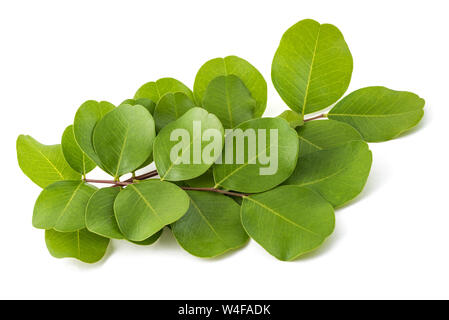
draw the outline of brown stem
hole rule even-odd
[[[214,192],[232,196],[245,197],[250,195],[251,194],[233,192],[231,191],[222,190],[213,188],[208,188],[190,187],[181,187],[182,189],[187,190],[203,191]]]
[[[112,184],[116,186],[125,186],[130,184],[130,182],[123,182],[111,180],[107,180],[91,179],[84,179],[85,182],[98,183],[108,184]]]
[[[304,122],[310,121],[322,118],[325,118],[326,116],[325,114],[321,114],[319,115],[318,115],[314,117],[306,119],[304,119]]]

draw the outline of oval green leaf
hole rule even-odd
[[[220,76],[212,80],[205,91],[202,103],[203,108],[217,116],[220,120],[225,128],[232,128],[243,122],[255,118],[254,113],[256,109],[256,102],[252,97],[250,92],[242,81],[236,75],[228,75],[226,76]]]
[[[295,130],[291,128],[287,122],[279,118],[264,118],[260,119],[254,119],[243,123],[236,127],[232,133],[227,134],[225,146],[222,157],[222,163],[218,163],[214,165],[214,178],[216,183],[215,188],[222,187],[229,190],[233,190],[241,192],[254,193],[266,191],[280,184],[288,178],[293,172],[297,162],[299,143],[297,135]]]
[[[280,96],[291,109],[299,113],[306,114],[312,113],[325,108],[336,102],[345,92],[349,85],[353,68],[353,61],[352,56],[342,34],[335,26],[328,24],[320,24],[313,20],[302,20],[287,30],[284,34],[274,57],[272,65],[272,81]]]
[[[136,169],[148,159],[152,152],[155,135],[155,126],[154,121],[150,113],[143,107],[139,105],[134,106],[126,105],[118,107],[103,117],[98,123],[95,129],[93,139],[95,149],[104,167],[116,178],[117,178]]]
[[[285,184],[310,188],[318,193],[335,207],[342,206],[357,196],[363,189],[366,183],[370,171],[372,160],[372,154],[368,147],[367,143],[362,141],[354,141],[342,146],[327,150],[323,150],[308,154],[298,159],[298,164],[295,171]]]
[[[235,75],[244,83],[247,89],[251,92],[251,96],[256,100],[256,107],[254,111],[254,117],[261,117],[265,110],[267,101],[267,85],[265,80],[259,71],[247,61],[236,56],[228,56],[224,58],[216,58],[208,61],[200,68],[196,76],[194,86],[194,92],[195,100],[199,106],[202,104],[205,93],[211,81],[220,76]]]
[[[114,202],[121,189],[120,187],[111,187],[107,188],[103,188],[96,191],[90,198],[86,208],[85,216],[86,226],[89,231],[108,238],[118,239],[122,239],[124,238],[119,228],[115,217],[114,208]]]
[[[128,241],[137,245],[143,246],[147,246],[151,245],[157,241],[160,237],[162,235],[163,229],[160,230],[160,231],[154,234],[148,238],[142,241]]]
[[[186,214],[180,219],[172,224],[172,231],[179,244],[187,251],[193,255],[200,257],[214,257],[222,254],[230,250],[238,248],[244,245],[247,241],[248,237],[241,224],[240,213],[240,206],[230,198],[220,194],[201,191],[186,191],[190,198],[190,207]]]
[[[97,188],[81,181],[58,181],[46,187],[40,194],[35,204],[33,215],[33,226],[40,229],[53,229],[62,232],[73,232],[85,228],[85,212],[88,201]]]
[[[80,174],[73,170],[66,161],[63,154],[61,145],[44,145],[27,135],[20,135],[17,140],[16,145],[18,162],[20,167],[24,174],[40,187],[44,188],[57,181],[64,180],[75,180],[81,178]]]
[[[308,189],[295,186],[281,186],[270,191],[244,198],[241,210],[242,223],[249,236],[259,243],[262,247],[279,260],[288,261],[292,260],[319,247],[334,230],[335,219],[333,208],[329,203],[314,192]]]
[[[185,94],[181,92],[174,93],[168,93],[161,97],[155,109],[154,114],[154,119],[156,124],[156,128],[157,132],[158,132],[169,123],[174,121],[178,119],[189,110],[195,107],[194,102]]]
[[[191,90],[185,85],[181,82],[173,78],[162,78],[154,82],[149,82],[141,86],[135,94],[134,99],[146,98],[158,103],[159,99],[167,93],[181,92],[187,95],[191,99],[193,100],[193,94]]]
[[[302,126],[296,129],[298,134],[300,146],[299,147],[299,156],[301,157],[309,153],[332,148],[343,145],[351,141],[359,141],[363,139],[358,131],[353,128],[353,127],[342,122],[331,120],[318,120],[307,122]]]
[[[191,109],[177,120],[166,125],[157,136],[154,143],[154,158],[157,169],[162,180],[177,181],[192,179],[197,177],[206,172],[220,155],[223,144],[224,137],[224,131],[221,123],[218,118],[214,115],[201,108],[195,108]],[[207,140],[205,136],[208,132],[212,134]]]
[[[165,226],[174,222],[183,216],[189,208],[189,198],[185,192],[174,184],[157,180],[150,180],[130,185],[120,192],[115,201],[114,206],[115,215],[120,229],[126,239],[134,241],[143,241],[159,231]]]
[[[95,263],[102,259],[105,254],[110,241],[109,239],[99,236],[84,229],[73,232],[58,232],[54,230],[46,230],[45,235],[45,239],[47,247],[51,255],[56,258],[74,258],[86,263]]]
[[[102,167],[101,162],[95,151],[93,143],[93,136],[94,130],[97,124],[108,112],[112,111],[116,107],[112,104],[105,101],[98,102],[93,100],[89,100],[82,104],[77,111],[74,120],[74,133],[76,141],[85,154],[99,166]]]
[[[81,149],[75,139],[73,128],[73,125],[69,125],[65,130],[61,139],[61,143],[63,154],[66,160],[73,169],[83,175],[84,175],[94,169],[96,165]]]
[[[371,142],[377,142],[389,140],[394,138],[417,125],[423,116],[425,101],[414,93],[402,91],[396,91],[383,87],[366,87],[358,90],[350,94],[343,99],[329,112],[328,118],[344,122],[349,124],[358,130],[366,141]]]
[[[140,105],[144,107],[153,115],[155,107],[156,107],[156,103],[149,99],[145,98],[141,98],[139,99],[127,99],[123,101],[120,105],[126,105],[124,104],[131,105]]]

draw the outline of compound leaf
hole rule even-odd
[[[295,186],[282,186],[269,191],[244,198],[241,210],[242,223],[249,236],[257,242],[272,255],[280,260],[287,261],[292,260],[303,254],[312,251],[322,244],[327,237],[333,232],[335,221],[333,208],[329,203],[314,192],[308,189]]]
[[[90,232],[84,229],[73,232],[58,232],[54,230],[46,230],[45,235],[45,239],[47,247],[51,255],[56,258],[74,258],[86,263],[93,263],[97,262],[103,258],[110,241],[110,240]]]
[[[101,162],[95,151],[93,143],[93,136],[94,130],[98,122],[102,119],[104,115],[113,110],[115,106],[108,102],[104,101],[98,102],[93,100],[89,100],[82,104],[77,111],[74,120],[74,133],[76,141],[85,154],[99,166],[102,167]]]
[[[73,125],[69,125],[65,130],[62,136],[61,143],[63,153],[64,157],[71,167],[76,171],[84,175],[94,169],[96,165],[81,149],[75,139],[73,128]]]
[[[143,107],[139,105],[134,106],[126,105],[118,107],[103,117],[98,123],[95,129],[93,138],[94,146],[100,160],[107,171],[117,178],[136,169],[146,161],[152,153],[153,143],[155,136],[155,126],[154,121],[150,113]]]
[[[350,94],[343,99],[329,112],[328,118],[344,122],[349,124],[358,130],[366,141],[371,142],[377,142],[389,140],[394,138],[406,131],[417,125],[423,116],[425,101],[415,94],[410,92],[400,91],[396,91],[383,87],[367,87],[358,90]]]
[[[293,174],[284,184],[306,187],[315,191],[328,201],[335,207],[341,206],[356,197],[362,190],[367,180],[370,171],[372,160],[372,155],[366,142],[360,141],[352,141],[342,146],[327,150],[323,150],[308,154],[298,159],[298,164]]]
[[[58,181],[46,187],[40,194],[35,204],[33,215],[33,226],[40,229],[53,229],[62,232],[73,232],[85,228],[85,212],[88,201],[97,188],[82,181]]]
[[[162,180],[177,181],[192,179],[197,177],[206,172],[220,155],[223,144],[224,137],[224,131],[221,123],[218,118],[214,115],[201,108],[196,107],[189,110],[177,120],[170,123],[163,128],[156,138],[154,144],[154,158],[157,169]],[[211,139],[204,139],[203,134],[208,132],[215,134],[208,137]],[[218,147],[212,149],[208,148],[215,145]],[[181,137],[181,141],[177,140]]]
[[[181,82],[173,78],[162,78],[154,82],[149,82],[141,86],[135,94],[134,99],[146,98],[158,103],[159,99],[167,93],[181,92],[187,95],[191,99],[193,100],[193,94],[191,90],[185,85]]]
[[[17,140],[16,146],[18,162],[20,167],[26,176],[27,176],[35,183],[41,187],[44,188],[57,181],[64,180],[75,180],[81,178],[80,174],[73,170],[66,161],[63,154],[61,145],[44,145],[27,135],[20,135]]]
[[[275,87],[281,97],[290,108],[298,113],[307,114],[326,108],[338,100],[345,92],[349,85],[353,68],[352,56],[342,34],[335,26],[328,24],[320,24],[313,20],[302,20],[290,28],[284,33],[274,57],[272,65],[272,80]]]
[[[167,93],[161,97],[155,109],[154,114],[154,118],[156,125],[156,129],[158,133],[164,126],[165,126],[169,123],[174,121],[179,118],[189,110],[195,107],[194,102],[185,94],[181,92],[176,92],[174,93]]]
[[[228,56],[224,58],[217,58],[207,61],[199,70],[196,76],[194,86],[194,92],[195,100],[198,105],[202,104],[205,93],[211,81],[220,76],[234,75],[241,79],[251,94],[251,95],[256,101],[256,107],[254,111],[254,117],[261,117],[265,110],[267,101],[267,85],[265,80],[259,71],[247,61],[241,58],[234,56]]]
[[[107,188],[103,188],[96,191],[89,200],[86,209],[85,216],[86,226],[89,231],[108,238],[118,239],[122,239],[124,238],[119,228],[115,217],[114,208],[114,202],[121,189],[120,187],[111,187]]]
[[[232,128],[243,122],[254,118],[254,113],[256,109],[256,100],[253,99],[250,92],[242,81],[236,75],[228,75],[226,76],[219,76],[210,82],[204,94],[202,104],[203,108],[216,115],[220,120],[225,128]]]
[[[220,255],[230,250],[238,248],[244,245],[247,241],[248,237],[241,224],[240,213],[240,206],[230,198],[220,194],[201,191],[186,191],[190,198],[190,206],[188,211],[183,217],[172,224],[172,231],[179,244],[187,251],[193,255],[200,257],[212,257]]]
[[[133,241],[143,241],[156,233],[165,226],[174,222],[183,216],[189,208],[189,198],[185,192],[174,184],[157,180],[149,180],[133,184],[128,186],[118,194],[114,204],[114,210],[119,227],[126,239]]]
[[[301,157],[309,153],[321,150],[334,148],[355,140],[363,140],[359,132],[353,128],[353,127],[342,122],[331,120],[317,120],[313,121],[307,122],[302,126],[296,129],[298,134],[300,146],[299,147],[299,156]]]
[[[215,187],[222,187],[229,190],[252,193],[262,192],[270,189],[280,184],[290,176],[295,168],[298,155],[298,151],[299,141],[295,130],[291,128],[287,122],[279,118],[262,118],[247,121],[241,124],[234,129],[232,133],[227,135],[221,163],[214,164],[214,178],[216,183]]]

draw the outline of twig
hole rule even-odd
[[[231,191],[222,190],[213,188],[208,188],[190,187],[180,187],[185,190],[203,191],[214,192],[232,196],[245,197],[250,195],[251,194],[233,192]]]
[[[123,181],[125,182],[123,182],[111,180],[107,180],[89,179],[84,179],[85,182],[95,183],[112,184],[116,186],[125,186],[131,184],[132,182]]]
[[[304,119],[304,122],[310,121],[322,118],[325,118],[326,116],[326,114],[321,114],[319,115],[318,115],[314,117],[306,119]]]

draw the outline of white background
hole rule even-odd
[[[162,299],[231,298],[235,299],[390,298],[449,298],[449,284],[448,135],[449,102],[448,97],[448,34],[449,29],[447,1],[317,1],[168,1],[26,1],[1,1],[0,8],[0,93],[2,169],[0,225],[0,298],[145,298]],[[261,71],[268,83],[268,106],[265,116],[277,115],[286,108],[274,89],[270,77],[271,61],[281,36],[288,27],[305,18],[335,24],[343,33],[354,57],[354,72],[349,92],[364,86],[383,85],[398,90],[413,91],[427,100],[425,117],[419,126],[409,134],[393,141],[370,145],[374,158],[372,171],[365,190],[354,202],[336,212],[336,231],[320,249],[294,262],[289,263],[278,261],[253,242],[241,250],[218,259],[204,260],[189,255],[178,246],[169,231],[152,247],[140,247],[115,240],[103,261],[95,265],[86,265],[71,259],[55,260],[46,250],[43,231],[31,228],[33,204],[41,189],[27,179],[17,166],[15,144],[18,134],[29,134],[46,144],[59,143],[64,128],[73,121],[74,113],[82,102],[89,99],[106,100],[116,104],[129,97],[145,82],[168,76],[175,77],[192,87],[196,71],[207,60],[232,54],[246,58]]]

